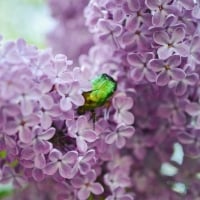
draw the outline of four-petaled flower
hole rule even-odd
[[[60,108],[64,111],[67,111],[71,109],[72,107],[72,103],[76,105],[76,106],[80,106],[80,105],[84,104],[84,99],[82,95],[80,89],[79,91],[80,86],[78,82],[76,81],[73,82],[68,84],[59,84],[58,87],[58,92],[61,96],[60,104]]]
[[[140,81],[144,79],[145,77],[148,81],[153,82],[154,82],[156,78],[156,74],[153,70],[149,68],[148,62],[152,59],[153,59],[153,53],[149,53],[151,52],[147,53],[141,54],[132,53],[128,54],[127,59],[129,64],[134,67],[131,71],[131,72],[130,76],[136,81]]]
[[[181,57],[177,55],[172,55],[166,60],[165,61],[160,59],[152,59],[149,63],[149,69],[150,67],[153,71],[158,73],[157,77],[156,78],[156,84],[160,86],[164,86],[168,84],[171,79],[177,81],[182,79],[185,78],[185,73],[183,69],[179,68],[179,67],[181,63]]]
[[[86,174],[84,178],[79,176],[76,177],[71,181],[73,186],[78,189],[78,197],[80,200],[84,200],[88,199],[88,198],[91,192],[92,193],[96,195],[98,195],[102,193],[103,193],[104,189],[100,183],[94,182],[96,179],[96,174],[94,170],[92,170]]]
[[[154,33],[153,37],[155,42],[160,46],[157,51],[158,57],[161,59],[166,59],[175,53],[183,57],[187,57],[189,53],[187,44],[183,42],[183,41],[185,37],[185,30],[181,27],[177,27],[179,28],[174,29],[171,35],[171,38],[169,35],[166,31],[158,31]]]
[[[87,142],[92,143],[90,142],[94,142],[97,138],[97,136],[94,130],[93,131],[90,125],[89,126],[88,119],[84,116],[80,116],[77,120],[75,124],[72,124],[69,128],[69,135],[74,138],[76,138],[76,142],[78,150],[81,152],[86,152],[88,148],[88,146]]]
[[[70,151],[63,155],[62,154],[59,150],[55,149],[54,149],[50,152],[49,157],[49,164],[48,162],[45,168],[44,167],[44,172],[49,175],[53,175],[58,171],[61,177],[69,179],[73,178],[75,174],[73,172],[73,167],[75,163],[76,162],[78,157],[78,153],[75,151]]]
[[[115,143],[115,144],[119,149],[125,146],[126,142],[126,137],[127,139],[132,137],[135,131],[134,127],[130,126],[120,125],[119,124],[117,128],[116,126],[116,130],[108,134],[105,138],[105,140],[107,144],[111,144]]]
[[[118,93],[113,99],[113,107],[114,107],[116,111],[114,115],[114,120],[118,123],[129,125],[133,124],[134,120],[134,116],[131,112],[127,111],[132,108],[133,104],[133,99],[129,97],[128,97],[123,93]]]

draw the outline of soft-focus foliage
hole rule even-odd
[[[25,187],[23,194],[19,193],[14,199],[35,199],[35,192],[41,199],[76,200],[96,199],[117,200],[183,200],[198,200],[200,195],[199,191],[200,183],[199,177],[200,145],[199,129],[200,125],[200,102],[199,81],[200,47],[199,16],[200,2],[172,0],[91,0],[82,4],[74,4],[59,0],[57,4],[52,0],[51,4],[54,16],[58,19],[63,30],[62,35],[59,40],[51,38],[59,48],[66,49],[70,56],[78,60],[78,56],[82,53],[79,60],[79,67],[74,66],[71,60],[61,54],[53,56],[49,50],[40,51],[33,47],[29,46],[22,40],[2,44],[0,51],[0,149],[2,153],[0,173],[1,183],[12,182],[15,187]],[[103,73],[107,73],[117,81],[117,90],[111,99],[109,108],[102,107],[95,110],[97,118],[94,130],[90,113],[79,116],[76,109],[84,103],[82,92],[91,90],[91,79]],[[94,43],[87,54],[88,40],[82,39],[84,43],[78,44],[76,39],[68,39],[75,36],[73,32],[69,32],[65,28],[65,24],[76,24],[77,15],[83,19],[83,8],[86,24],[92,36],[87,35]],[[178,145],[183,148],[184,158],[176,161],[174,149]],[[80,30],[87,30],[75,25],[75,33],[82,37]],[[76,51],[80,46],[87,49],[82,52]],[[171,167],[171,173],[164,170]],[[83,20],[80,25],[85,25]]]

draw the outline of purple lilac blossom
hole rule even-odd
[[[41,199],[67,200],[99,200],[103,199],[134,200],[180,200],[184,199],[191,200],[199,198],[199,180],[200,144],[199,140],[200,118],[199,62],[200,58],[199,1],[177,0],[94,0],[80,2],[59,0],[55,2],[51,0],[53,14],[59,22],[60,31],[62,36],[60,40],[54,40],[57,46],[61,47],[68,56],[75,59],[76,67],[66,56],[59,54],[55,56],[48,50],[38,50],[34,47],[28,45],[21,39],[15,42],[1,42],[0,51],[0,135],[0,182],[5,183],[9,181],[16,187],[28,186],[22,192],[26,199],[38,199],[33,194],[41,194]],[[82,92],[91,90],[91,80],[96,76],[103,73],[107,73],[117,81],[117,90],[109,101],[109,108],[103,107],[95,109],[96,116],[95,129],[89,111],[82,116],[77,115],[77,108],[84,103]],[[87,30],[82,27],[84,19],[82,12],[86,5],[84,12],[86,24],[90,32],[89,41],[93,41],[93,45],[89,51],[77,51],[81,45],[88,50],[88,46],[83,44],[88,39],[83,39],[81,30]],[[174,146],[178,143],[183,149],[184,155],[182,164],[171,159],[174,152]],[[161,170],[166,163],[175,167],[177,172],[173,175],[167,175]],[[70,37],[81,38],[83,43],[79,44]],[[186,188],[182,192],[176,188],[179,183]],[[73,26],[73,32],[66,30],[69,26]],[[81,27],[77,26],[79,16],[81,20]],[[23,199],[20,195],[16,198]]]

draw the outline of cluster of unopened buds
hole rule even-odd
[[[76,4],[66,4],[66,9],[62,6],[58,6],[53,13],[60,21],[72,23],[72,18],[84,11],[85,21],[89,31],[87,35],[90,39],[87,44],[74,41],[73,48],[84,49],[86,55],[79,55],[79,68],[64,55],[60,54],[53,56],[50,50],[39,50],[26,44],[24,40],[20,39],[15,42],[1,42],[0,53],[0,182],[5,183],[12,182],[14,187],[23,187],[23,194],[17,193],[17,199],[40,199],[77,200],[175,200],[197,200],[200,196],[199,188],[200,184],[198,165],[200,161],[200,92],[199,88],[200,62],[200,2],[189,0],[91,0],[78,7],[75,14],[64,15]],[[67,35],[63,38],[50,38],[52,44],[70,49],[67,42],[63,45],[62,41],[67,41]],[[65,5],[65,0],[51,0],[51,5]],[[88,44],[92,45],[87,53]],[[175,156],[179,148],[178,158]]]

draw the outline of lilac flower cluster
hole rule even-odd
[[[1,104],[0,111],[0,151],[1,155],[0,164],[0,179],[1,183],[7,183],[12,182],[15,187],[26,187],[27,183],[35,185],[38,181],[38,187],[42,190],[42,184],[53,184],[52,189],[55,193],[54,197],[58,199],[74,199],[87,200],[90,196],[103,194],[109,196],[110,191],[105,191],[103,186],[107,181],[107,184],[112,186],[117,195],[123,195],[124,190],[118,188],[118,184],[122,184],[120,179],[117,177],[115,185],[110,179],[110,170],[107,171],[106,163],[111,159],[113,153],[124,147],[126,142],[134,133],[134,129],[131,125],[133,122],[133,114],[129,112],[133,104],[132,99],[121,93],[114,99],[113,115],[112,126],[109,126],[109,121],[99,116],[101,118],[96,126],[95,131],[89,113],[82,116],[77,115],[77,107],[85,103],[81,92],[91,90],[91,73],[83,68],[73,67],[72,62],[66,56],[59,54],[53,57],[50,50],[39,50],[26,44],[24,40],[20,39],[15,42],[2,42],[1,50],[0,73],[0,100]],[[123,188],[131,183],[126,173],[125,173],[122,178],[124,179]],[[120,173],[124,169],[113,166],[112,169],[116,169]],[[63,185],[60,190],[56,191],[57,184]],[[124,117],[126,116],[131,117],[130,119]],[[108,147],[105,153],[105,147]],[[122,105],[127,102],[126,106]],[[105,182],[103,179],[105,174]]]
[[[200,141],[199,137],[200,119],[199,82],[200,34],[199,30],[200,8],[200,1],[184,0],[93,0],[77,4],[61,0],[55,2],[51,0],[54,15],[60,21],[64,36],[61,41],[55,40],[57,44],[69,50],[77,58],[79,45],[67,39],[65,44],[65,37],[72,37],[64,25],[69,23],[75,26],[77,17],[83,18],[80,11],[87,5],[84,11],[87,25],[95,43],[90,49],[88,55],[82,55],[79,61],[81,67],[74,67],[72,61],[60,53],[54,57],[50,50],[40,50],[28,45],[21,39],[15,42],[1,42],[0,55],[0,183],[12,182],[15,187],[25,187],[24,194],[28,194],[30,199],[35,199],[34,194],[36,190],[41,199],[76,200],[150,200],[161,199],[165,200],[198,199],[200,183],[199,178]],[[84,104],[83,92],[91,90],[91,81],[96,75],[107,73],[117,81],[117,90],[111,99],[109,108],[100,107],[95,110],[96,115],[95,130],[89,112],[81,116],[77,114],[77,108]],[[185,155],[182,161],[173,160],[174,150],[177,144],[181,145]],[[167,163],[176,171],[170,175],[163,168]],[[181,191],[176,188],[181,184],[185,189]],[[82,36],[78,28],[74,26],[76,32]],[[19,193],[19,199],[24,199]]]
[[[198,166],[200,155],[199,130],[200,126],[199,109],[199,75],[200,45],[199,18],[200,2],[189,0],[120,0],[91,0],[85,10],[86,23],[90,31],[94,36],[95,45],[90,50],[89,55],[81,57],[80,63],[90,69],[110,74],[118,81],[118,92],[123,92],[126,96],[134,101],[134,106],[130,108],[128,102],[126,103],[120,100],[124,108],[121,110],[129,109],[128,113],[120,110],[121,120],[132,127],[134,118],[135,136],[129,138],[121,150],[120,148],[122,141],[118,141],[120,134],[108,134],[106,137],[106,144],[115,144],[119,149],[118,156],[121,160],[125,156],[130,159],[125,164],[131,167],[131,171],[125,169],[125,165],[123,175],[127,171],[131,181],[130,185],[126,186],[126,191],[132,191],[137,199],[174,199],[196,199],[199,193],[194,191],[192,188],[198,188],[199,180],[197,177],[198,171],[194,166]],[[182,144],[185,156],[182,164],[172,161],[173,148],[176,143]],[[172,176],[165,175],[161,170],[164,163],[169,163],[177,169],[176,173]],[[184,192],[174,192],[177,183],[182,183],[185,187]],[[112,177],[120,177],[117,171],[111,169]],[[116,102],[118,93],[113,99],[113,107],[116,108]],[[111,186],[112,197],[114,200],[115,193]],[[112,118],[118,122],[116,112]],[[133,113],[134,117],[128,115]]]

